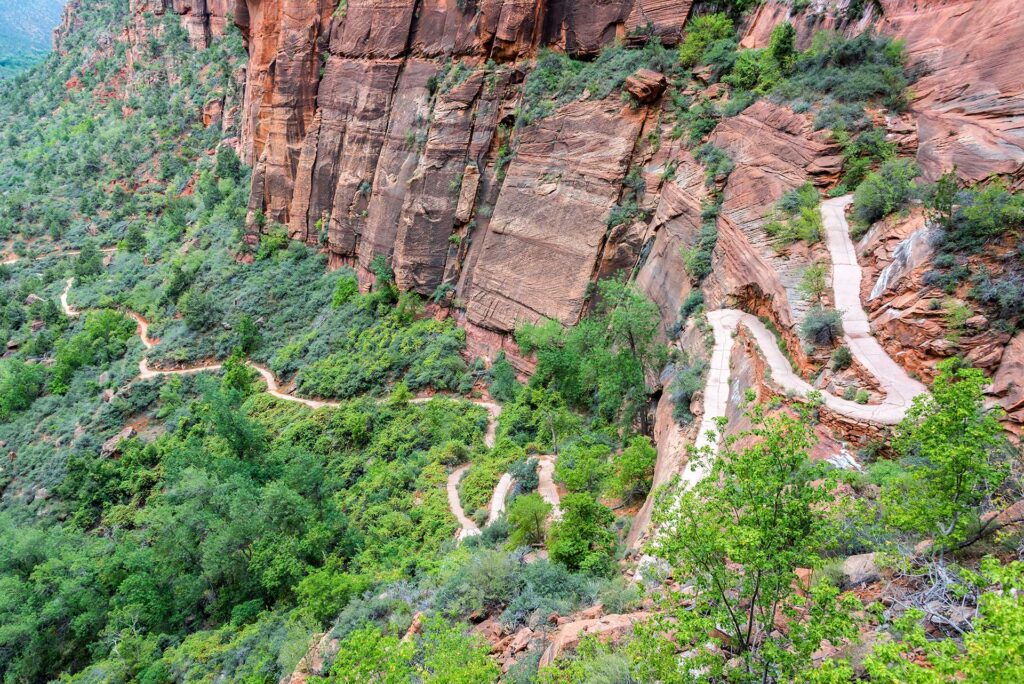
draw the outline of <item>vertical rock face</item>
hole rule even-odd
[[[725,151],[735,165],[724,191],[719,225],[720,239],[716,252],[713,272],[707,284],[711,302],[722,304],[727,296],[739,294],[755,307],[764,298],[775,301],[774,316],[783,328],[792,325],[792,304],[799,300],[796,291],[802,271],[810,263],[809,259],[796,254],[778,255],[764,229],[771,207],[784,193],[810,181],[825,186],[838,176],[841,164],[840,149],[831,140],[827,131],[814,131],[809,116],[796,114],[786,108],[761,99],[739,115],[724,120],[711,135],[711,143]]]
[[[883,30],[903,38],[910,58],[920,64],[925,72],[913,87],[916,96],[912,105],[917,121],[920,144],[918,159],[928,177],[934,178],[955,165],[961,175],[972,181],[981,180],[995,173],[1010,175],[1018,182],[1024,181],[1024,128],[1021,124],[1021,103],[1024,96],[1024,71],[1020,67],[1020,56],[1024,50],[1024,4],[1016,0],[881,0],[884,11]]]
[[[606,101],[573,102],[530,126],[515,126],[525,72],[539,49],[548,46],[580,56],[593,55],[631,27],[651,27],[668,42],[678,39],[690,7],[655,3],[639,14],[632,0],[420,0],[350,0],[341,7],[308,0],[240,0],[233,17],[245,36],[250,56],[242,121],[242,156],[254,166],[250,207],[253,226],[283,223],[292,237],[327,248],[332,263],[353,265],[366,282],[370,263],[378,255],[390,260],[399,287],[430,296],[445,288],[466,305],[466,321],[505,334],[519,321],[548,316],[570,324],[580,316],[609,239],[604,222],[620,196],[647,113],[660,107],[654,88],[648,104],[631,110],[614,94]],[[640,245],[631,244],[611,261],[633,263]]]
[[[523,119],[540,103],[524,101],[523,83],[544,47],[588,59],[617,39],[633,45],[654,38],[669,46],[679,42],[694,2],[654,0],[346,0],[151,0],[132,0],[134,13],[178,13],[194,44],[203,45],[224,30],[228,15],[241,30],[250,56],[240,120],[242,157],[253,166],[250,220],[254,232],[274,223],[284,225],[291,237],[325,248],[333,265],[352,265],[365,285],[373,278],[369,266],[376,257],[387,259],[401,288],[453,303],[469,332],[471,352],[492,356],[518,322],[548,317],[571,324],[584,312],[593,280],[626,270],[657,303],[668,327],[693,286],[679,253],[696,244],[709,196],[704,170],[682,143],[671,141],[660,74],[637,71],[627,86],[633,106],[625,106],[618,91],[599,101],[588,92],[539,119]],[[1024,44],[1024,5],[1014,0],[881,0],[853,22],[842,17],[847,3],[838,2],[838,13],[793,14],[789,1],[766,0],[743,22],[743,46],[762,47],[779,21],[794,22],[799,46],[806,47],[814,30],[827,27],[853,34],[872,26],[905,39],[911,60],[922,67],[911,112],[886,124],[907,154],[916,154],[930,177],[954,164],[971,179],[1003,174],[1019,179],[1024,158],[1021,118],[1022,72],[1010,62]],[[703,283],[709,306],[738,305],[772,318],[791,342],[804,305],[795,286],[813,251],[778,253],[763,228],[773,204],[783,193],[808,181],[828,188],[840,170],[839,151],[825,132],[814,131],[809,117],[764,100],[721,122],[709,140],[735,164],[729,178],[717,180],[722,199],[712,273]],[[629,202],[629,219],[609,221],[617,205]]]
[[[468,321],[496,330],[512,330],[520,320],[533,322],[542,317],[573,323],[582,311],[593,272],[605,246],[606,220],[619,195],[619,188],[631,158],[643,116],[614,102],[574,103],[527,131],[520,140],[517,155],[511,164],[495,208],[476,273],[467,311]]]

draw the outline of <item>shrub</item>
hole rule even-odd
[[[679,315],[680,320],[686,322],[704,303],[704,298],[702,290],[698,289],[694,289],[689,292],[686,298],[680,306]]]
[[[680,368],[668,389],[673,402],[673,418],[681,425],[686,425],[693,421],[694,416],[690,411],[690,404],[695,393],[703,389],[704,383],[704,376],[708,368],[708,363],[702,359],[697,359]]]
[[[698,234],[697,243],[691,249],[681,248],[680,255],[684,262],[685,269],[695,283],[699,283],[711,273],[714,249],[717,243],[718,233],[717,228],[714,223],[705,223]]]
[[[259,243],[259,248],[257,252],[256,259],[261,260],[268,258],[280,250],[287,248],[289,241],[286,229],[282,226],[276,225],[260,236]]]
[[[982,271],[973,279],[974,285],[970,295],[996,313],[1000,320],[1007,321],[1013,321],[1024,315],[1024,273],[1015,271],[996,277],[986,271]]]
[[[537,472],[538,460],[535,458],[524,458],[514,462],[509,466],[508,470],[521,492],[531,492],[537,489],[539,482],[539,478]]]
[[[359,293],[358,282],[354,275],[342,275],[336,282],[331,302],[332,307],[339,308],[348,302]]]
[[[776,218],[765,224],[765,231],[784,246],[799,240],[812,244],[820,240],[823,228],[822,220],[818,206],[820,199],[817,189],[808,181],[801,186],[785,193],[776,204],[775,214]]]
[[[1002,182],[994,182],[983,188],[976,187],[958,192],[948,226],[940,238],[943,251],[978,251],[990,241],[1000,237],[1009,231],[1018,231],[1024,228],[1024,193],[1012,193]]]
[[[41,364],[26,363],[17,359],[2,359],[0,363],[0,419],[6,418],[14,412],[27,409],[42,392],[45,375],[45,369]]]
[[[734,28],[731,20],[725,13],[714,13],[696,16],[688,22],[686,28],[686,37],[678,49],[679,60],[683,66],[692,67],[705,60],[705,52],[709,46],[717,41],[734,38]]]
[[[817,346],[830,346],[834,344],[842,337],[843,333],[841,314],[834,309],[825,308],[818,306],[808,311],[801,326],[801,333],[805,340]]]
[[[864,225],[869,225],[901,208],[914,196],[916,188],[913,179],[920,174],[918,167],[909,159],[894,159],[884,162],[878,171],[869,174],[857,188],[854,195],[853,214],[855,220]]]
[[[178,307],[182,314],[183,319],[186,325],[190,330],[197,331],[207,330],[221,320],[222,312],[213,295],[204,289],[192,288],[185,292],[178,301]]]
[[[777,94],[788,99],[800,97],[811,99],[826,95],[841,103],[859,103],[879,101],[889,109],[902,110],[906,105],[905,90],[909,84],[902,42],[883,36],[876,37],[868,31],[850,39],[834,32],[820,31],[813,38],[811,47],[796,58],[793,65],[793,75],[776,89]]]
[[[853,361],[852,353],[848,347],[844,346],[839,346],[833,353],[831,357],[831,367],[836,371],[844,370],[850,367]]]
[[[734,164],[725,151],[710,143],[706,143],[698,148],[694,154],[695,159],[705,166],[705,179],[708,186],[712,185],[717,181],[729,175],[734,168]]]

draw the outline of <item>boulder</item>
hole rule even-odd
[[[842,565],[842,588],[852,588],[877,580],[882,576],[876,562],[876,553],[869,553],[851,556],[845,559]]]
[[[118,451],[120,443],[126,439],[133,437],[137,434],[133,427],[129,426],[123,429],[104,443],[101,448],[100,455],[105,458],[111,457]]]
[[[667,80],[663,73],[644,68],[640,68],[625,80],[624,89],[639,102],[644,104],[656,101],[664,91],[667,85]]]

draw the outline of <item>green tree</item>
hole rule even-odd
[[[236,327],[236,331],[238,339],[238,346],[245,354],[249,354],[257,348],[262,340],[258,327],[250,314],[243,314],[239,319]]]
[[[555,478],[565,484],[569,492],[587,492],[596,497],[601,495],[607,489],[613,473],[613,466],[610,460],[611,448],[603,444],[575,444],[564,450],[555,465]]]
[[[939,372],[929,394],[919,395],[897,429],[894,446],[903,457],[904,475],[889,484],[883,493],[886,518],[897,527],[935,536],[937,546],[947,546],[966,541],[970,527],[975,521],[980,507],[1009,475],[1007,465],[997,461],[997,449],[1003,442],[999,410],[986,408],[983,389],[990,383],[980,370],[961,366],[957,359],[947,359],[938,364]]]
[[[796,31],[792,24],[784,22],[775,26],[771,34],[767,50],[767,54],[775,63],[783,74],[787,74],[792,70],[796,57],[795,43]]]
[[[798,288],[800,293],[809,299],[816,302],[820,302],[823,294],[827,288],[827,273],[828,271],[826,263],[816,263],[804,268]]]
[[[928,212],[929,219],[948,230],[952,227],[955,201],[960,188],[959,178],[955,168],[943,174],[932,186],[927,188],[924,198],[925,206]]]
[[[257,371],[249,366],[241,349],[237,347],[224,362],[222,366],[222,373],[221,388],[227,392],[236,392],[243,397],[258,391],[261,380]]]
[[[129,226],[122,244],[125,251],[136,253],[141,252],[146,248],[147,242],[146,236],[142,224],[133,221]]]
[[[561,563],[571,570],[581,570],[595,575],[608,576],[614,572],[614,555],[616,547],[616,538],[611,528],[614,518],[612,511],[597,501],[589,493],[573,493],[565,496],[560,503],[562,517],[550,526],[548,537],[548,547],[552,560]]]
[[[655,375],[667,358],[667,349],[658,340],[660,313],[656,305],[632,285],[620,279],[599,281],[594,312],[568,330],[555,321],[543,321],[539,324],[519,326],[515,338],[525,353],[536,353],[539,366],[530,384],[543,384],[559,392],[571,405],[593,410],[606,422],[628,426],[639,418],[641,432],[650,432],[648,404],[650,390],[646,379]]]
[[[823,508],[830,494],[820,481],[821,470],[811,465],[808,454],[813,443],[812,429],[804,422],[788,415],[768,416],[757,406],[750,411],[751,430],[726,438],[719,455],[710,446],[694,456],[710,467],[708,475],[656,513],[659,528],[672,531],[658,536],[654,551],[672,565],[676,577],[687,577],[694,587],[693,606],[672,613],[677,625],[670,628],[680,643],[696,642],[695,656],[676,665],[692,674],[706,667],[728,681],[791,681],[825,638],[835,641],[855,631],[835,588],[823,582],[807,597],[798,596],[796,568],[812,568],[820,564],[819,553],[831,537]],[[707,648],[707,634],[716,629],[725,636],[712,639],[728,652]],[[791,610],[801,604],[808,610],[798,619]],[[782,614],[791,616],[785,627],[779,627]],[[736,450],[738,440],[751,446]]]
[[[412,641],[404,642],[394,636],[382,634],[379,628],[372,625],[349,633],[340,643],[338,653],[331,667],[330,676],[325,679],[315,678],[310,681],[316,684],[338,683],[343,684],[408,684],[413,678],[413,657],[415,653],[415,646]]]
[[[536,493],[517,496],[511,503],[506,514],[507,520],[511,528],[509,539],[510,546],[515,547],[540,545],[544,540],[546,522],[552,510],[552,506]]]
[[[84,278],[98,274],[103,271],[103,255],[92,241],[87,241],[82,247],[80,253],[75,261],[73,269],[75,277]]]
[[[215,174],[218,178],[224,179],[239,180],[242,172],[242,165],[240,160],[233,148],[229,145],[222,145],[218,150],[216,159]]]
[[[332,297],[331,305],[335,308],[339,308],[348,302],[359,293],[358,282],[354,276],[346,275],[342,275],[336,282],[335,288]]]
[[[516,371],[508,361],[504,352],[501,351],[489,370],[490,384],[490,394],[497,400],[503,402],[513,402],[521,387],[516,377]]]
[[[184,293],[178,301],[178,307],[182,314],[183,319],[186,325],[190,330],[197,331],[206,330],[214,326],[221,318],[222,312],[217,302],[212,294],[206,290],[197,287],[193,287]]]
[[[42,392],[45,379],[45,369],[41,364],[27,363],[18,359],[2,359],[0,363],[0,418],[6,418],[13,412],[23,410],[29,407]]]
[[[647,436],[637,436],[630,439],[628,446],[614,459],[619,487],[623,497],[628,500],[634,499],[644,496],[651,489],[657,457],[657,451]]]

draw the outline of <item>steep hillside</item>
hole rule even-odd
[[[600,0],[71,0],[45,62],[0,84],[0,549],[0,672],[5,682],[356,682],[1019,681],[1024,678],[1024,458],[1024,158],[1022,77],[1012,57],[1024,41],[1024,11],[1015,0]]]
[[[52,32],[59,22],[64,2],[63,0],[29,0],[25,1],[3,0],[0,4],[0,78],[9,75],[42,58],[52,45]]]

